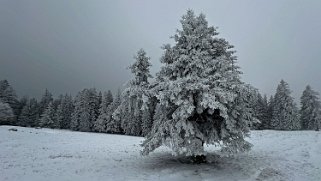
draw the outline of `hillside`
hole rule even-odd
[[[40,129],[5,126],[0,126],[0,180],[88,180],[186,180],[321,180],[321,132],[309,131],[253,131],[249,141],[254,145],[252,151],[246,154],[241,154],[230,157],[220,156],[216,148],[211,146],[206,148],[209,153],[208,157],[210,163],[200,165],[188,163],[186,158],[172,156],[168,148],[160,148],[149,156],[145,157],[140,156],[140,144],[143,138],[130,136],[77,132],[62,130]],[[9,131],[10,128],[16,128],[18,131]]]

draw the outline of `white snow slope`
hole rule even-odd
[[[252,151],[246,154],[239,154],[232,157],[227,157],[220,155],[213,146],[207,147],[209,163],[205,164],[190,164],[185,157],[173,157],[167,148],[160,148],[149,156],[145,157],[140,156],[140,144],[143,138],[127,136],[93,133],[75,132],[63,130],[41,129],[14,127],[19,131],[8,131],[13,126],[0,126],[0,180],[46,181],[67,180],[86,180],[90,181],[101,180],[182,180],[186,181],[191,180],[290,180],[308,181],[313,180],[321,180],[321,132],[309,131],[253,131],[249,141],[254,145]]]

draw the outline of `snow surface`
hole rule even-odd
[[[14,126],[0,126],[0,180],[49,180],[131,180],[206,180],[310,180],[321,180],[321,132],[309,131],[252,131],[252,135],[249,141],[254,145],[253,150],[246,154],[239,154],[232,157],[221,156],[214,146],[207,147],[209,163],[205,164],[191,164],[185,157],[174,157],[167,148],[161,147],[146,157],[140,156],[142,138],[129,136],[93,133],[77,132],[62,130],[42,129],[15,127],[18,131],[8,131]]]

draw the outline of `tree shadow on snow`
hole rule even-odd
[[[271,169],[269,166],[269,159],[261,154],[251,152],[251,154],[243,153],[238,154],[233,156],[224,156],[216,152],[211,152],[206,155],[207,159],[207,163],[196,164],[192,162],[189,157],[181,156],[173,156],[168,152],[156,152],[147,157],[144,158],[140,166],[148,171],[153,172],[164,173],[169,174],[173,174],[184,173],[181,175],[201,175],[203,179],[212,177],[226,179],[230,178],[231,179],[236,178],[243,179],[264,180],[261,173],[267,169]],[[275,175],[270,175],[273,177]]]

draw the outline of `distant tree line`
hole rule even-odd
[[[133,80],[129,81],[127,88],[122,93],[119,89],[114,96],[110,90],[103,93],[93,88],[81,90],[74,98],[68,94],[58,96],[58,98],[54,98],[51,92],[46,89],[40,100],[33,98],[24,97],[19,100],[14,90],[7,80],[0,80],[0,125],[13,125],[27,127],[41,127],[59,129],[68,129],[78,131],[92,132],[113,133],[140,136],[144,136],[151,130],[153,115],[155,104],[151,102],[145,105],[146,109],[142,110],[143,102],[143,98],[144,90],[148,88],[149,84],[148,80],[151,76],[149,72],[150,63],[145,51],[140,49],[135,57],[136,61],[130,68],[134,76]]]
[[[270,97],[269,101],[266,95],[262,96],[256,89],[253,93],[255,98],[253,102],[251,103],[253,108],[255,117],[260,121],[255,124],[253,124],[252,129],[263,129],[286,130],[320,130],[321,122],[321,110],[319,96],[319,92],[314,91],[308,84],[302,94],[300,100],[301,108],[299,109],[294,101],[294,99],[291,95],[291,91],[287,82],[282,79],[280,83],[277,87],[275,95]]]
[[[149,73],[150,62],[144,50],[139,50],[136,57],[136,61],[130,68],[134,76],[122,93],[119,89],[115,96],[110,90],[103,93],[96,90],[95,88],[85,89],[79,92],[74,98],[67,94],[58,96],[55,100],[52,94],[46,89],[40,101],[34,98],[23,97],[19,100],[14,90],[7,80],[0,80],[0,125],[13,125],[27,127],[42,127],[58,129],[68,129],[77,131],[113,133],[140,136],[144,136],[148,134],[153,126],[153,122],[157,114],[155,114],[157,101],[152,99],[144,103],[145,91],[151,87],[147,79],[151,77]],[[300,111],[291,95],[291,91],[288,84],[283,79],[277,87],[275,95],[268,99],[266,95],[262,96],[257,89],[252,89],[253,98],[250,101],[254,116],[259,120],[252,125],[252,129],[295,130],[320,130],[321,124],[321,106],[318,92],[314,91],[308,84],[303,92],[300,100],[301,106]]]

